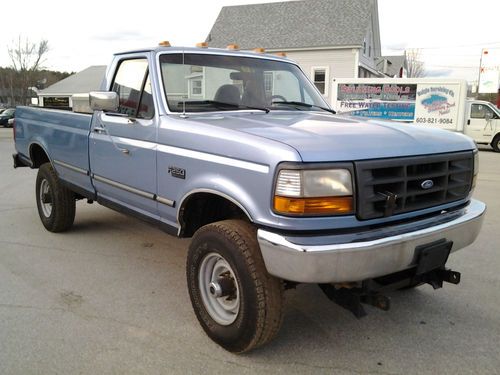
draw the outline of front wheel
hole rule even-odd
[[[50,163],[45,163],[39,168],[36,180],[36,201],[40,218],[45,228],[52,232],[60,232],[68,230],[73,224],[75,216],[75,198],[73,192],[64,186],[58,177],[55,171]]]
[[[494,137],[494,138],[491,144],[492,147],[495,152],[500,152],[500,133]]]
[[[267,273],[256,238],[256,229],[249,223],[238,220],[228,220],[206,225],[195,233],[189,249],[187,260],[187,280],[190,297],[196,315],[202,327],[210,338],[228,351],[240,353],[249,351],[273,339],[279,330],[283,317],[283,282]]]

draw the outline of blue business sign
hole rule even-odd
[[[357,116],[391,120],[404,121],[413,121],[415,114],[415,102],[357,102],[357,110],[350,111],[350,115]]]
[[[337,108],[340,113],[348,113],[355,116],[401,121],[413,121],[415,117],[415,103],[417,84],[340,84],[337,93]]]

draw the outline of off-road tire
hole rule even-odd
[[[500,152],[500,133],[494,137],[494,138],[491,144],[492,147],[495,152]]]
[[[268,274],[261,254],[256,235],[256,229],[252,224],[239,220],[227,220],[206,225],[199,229],[195,234],[190,245],[187,260],[187,280],[189,293],[194,311],[202,327],[211,339],[230,352],[239,353],[247,352],[268,342],[274,338],[279,331],[283,318],[283,300],[284,288],[283,281]],[[205,257],[215,253],[224,258],[233,270],[239,291],[240,305],[235,321],[228,325],[222,325],[218,323],[210,316],[205,305],[200,291],[199,278],[200,267]]]
[[[75,216],[75,200],[74,193],[64,186],[50,163],[45,163],[39,168],[36,180],[36,199],[39,216],[45,228],[52,232],[62,232],[68,230],[73,224]],[[51,199],[52,207],[50,215],[46,215],[42,207],[43,203],[40,196],[40,189],[43,181],[47,181]]]

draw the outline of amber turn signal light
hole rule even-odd
[[[281,214],[302,215],[329,215],[348,214],[353,212],[353,200],[352,196],[328,197],[302,198],[293,198],[289,197],[275,196],[274,201],[274,207],[275,211]]]

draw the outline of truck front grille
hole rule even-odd
[[[471,188],[473,172],[473,152],[468,152],[453,153],[402,158],[382,159],[355,162],[357,186],[357,214],[359,219],[370,219],[423,209],[459,200],[466,198]]]

